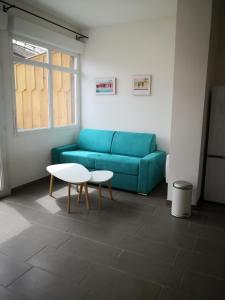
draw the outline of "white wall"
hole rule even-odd
[[[47,176],[46,167],[50,162],[50,151],[52,147],[73,143],[79,130],[74,127],[60,128],[42,130],[34,132],[19,134],[15,135],[14,124],[15,117],[14,112],[14,97],[13,99],[14,88],[12,82],[13,75],[12,62],[9,47],[9,36],[8,31],[2,29],[0,36],[1,52],[0,52],[4,77],[4,97],[0,97],[0,101],[4,101],[5,109],[5,115],[6,123],[5,125],[7,157],[7,164],[9,184],[11,188],[27,183],[45,176]]]
[[[89,32],[89,39],[86,45],[82,61],[82,127],[147,132],[152,132],[157,134],[157,140],[159,148],[168,151],[169,147],[172,99],[174,59],[176,16],[154,19],[149,21],[119,25],[108,27],[94,29]],[[132,75],[137,74],[152,74],[152,96],[133,96],[131,91],[132,83]],[[111,96],[95,95],[94,78],[103,76],[115,76],[117,79],[117,95]]]
[[[212,7],[212,0],[178,0],[176,36],[175,57],[174,82],[173,103],[170,151],[171,155],[170,164],[168,197],[171,201],[172,193],[172,182],[178,179],[186,180],[192,183],[194,187],[193,196],[193,204],[197,203],[199,195],[199,187],[198,183],[201,146],[202,131],[206,85],[207,66],[210,34],[211,13]]]
[[[12,131],[9,134],[8,142],[9,172],[9,176],[11,188],[36,180],[43,177],[47,176],[46,167],[48,165],[51,163],[50,156],[50,149],[57,146],[74,143],[76,137],[77,131],[74,129],[65,129],[52,129],[42,132],[25,135],[15,136]]]

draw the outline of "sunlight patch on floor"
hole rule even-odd
[[[61,211],[61,209],[59,205],[57,203],[57,199],[54,198],[49,196],[46,196],[42,197],[36,200],[36,202],[44,208],[49,212],[52,214],[56,214],[57,212]]]
[[[65,198],[65,202],[66,200],[68,191],[67,187],[63,187],[59,189],[58,189],[55,191],[53,191],[53,197],[51,197],[48,195],[37,199],[36,202],[45,209],[52,214],[55,214],[62,210],[62,208],[56,203],[61,200],[60,199],[61,197]],[[74,196],[77,200],[78,193],[75,185],[72,185],[72,192],[71,196],[74,200]],[[88,190],[88,194],[91,195],[91,194],[96,192],[96,188],[90,187],[89,185]],[[83,200],[84,198],[84,191],[83,189],[82,198]]]
[[[3,243],[12,238],[20,234],[27,229],[33,225],[14,208],[4,203],[1,203],[0,208],[0,243]]]

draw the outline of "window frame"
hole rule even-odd
[[[62,129],[65,128],[80,128],[80,73],[80,54],[73,52],[58,46],[53,46],[38,40],[31,39],[17,34],[11,34],[9,38],[10,45],[11,65],[12,74],[13,100],[13,116],[14,122],[13,126],[15,135],[37,133],[41,131]],[[48,90],[48,127],[21,129],[17,129],[17,123],[15,83],[14,64],[16,63],[20,63],[40,67],[45,67],[48,71],[48,78],[47,82]],[[53,105],[53,79],[52,72],[54,71],[59,71],[68,73],[73,74],[74,78],[72,106],[72,119],[75,121],[71,124],[65,125],[54,126]],[[31,60],[14,56],[13,51],[13,45],[12,41],[13,39],[33,44],[47,49],[48,53],[48,63]],[[55,50],[73,56],[76,61],[76,69],[52,64],[52,50]]]

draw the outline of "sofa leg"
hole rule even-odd
[[[144,196],[148,196],[148,194],[144,193],[137,193],[140,195]]]

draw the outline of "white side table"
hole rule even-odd
[[[89,180],[90,183],[98,184],[98,202],[99,208],[102,208],[102,202],[101,185],[103,183],[108,182],[108,186],[110,199],[112,205],[112,199],[113,201],[112,194],[111,180],[113,176],[113,172],[106,170],[96,170],[98,171],[94,171],[90,172],[91,176],[91,177]]]
[[[49,195],[52,196],[53,189],[53,185],[54,177],[55,177],[68,183],[68,191],[67,210],[69,214],[70,212],[71,196],[71,185],[73,184],[80,185],[80,191],[78,197],[78,201],[80,201],[81,193],[84,185],[85,190],[85,194],[86,206],[88,210],[90,205],[89,201],[87,183],[90,179],[91,177],[91,173],[83,166],[79,164],[73,163],[67,163],[65,164],[61,164],[51,165],[46,168],[47,170],[51,175],[50,182]]]

